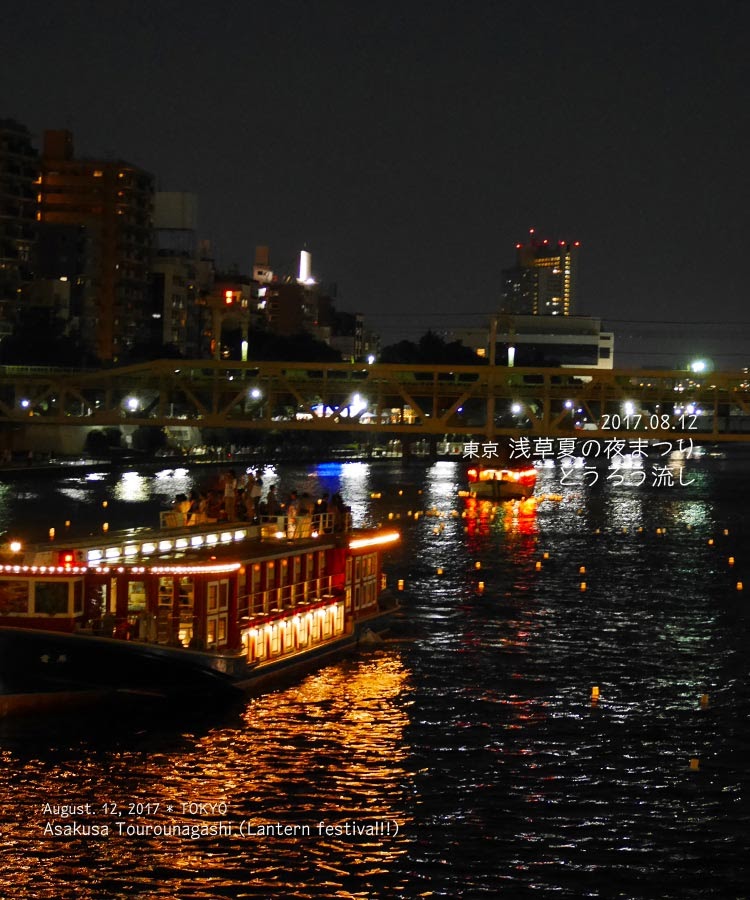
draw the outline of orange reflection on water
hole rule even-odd
[[[208,734],[199,741],[200,771],[193,782],[200,797],[217,795],[227,803],[234,817],[244,820],[252,834],[278,823],[298,829],[296,834],[273,836],[273,849],[294,858],[302,852],[307,860],[331,873],[332,886],[336,875],[344,877],[374,873],[373,867],[385,867],[405,851],[403,841],[395,836],[395,824],[405,836],[411,818],[400,789],[393,787],[407,780],[403,731],[409,720],[404,701],[407,673],[396,654],[381,653],[327,668],[294,687],[253,699],[245,709],[243,730]],[[362,827],[391,822],[389,833],[350,835],[335,832],[337,828],[346,829],[346,822]],[[244,852],[257,855],[257,863],[266,858],[270,849],[267,837],[255,837],[243,845]],[[170,855],[171,865],[195,866],[194,853]]]
[[[336,896],[355,897],[354,884],[378,894],[374,880],[389,869],[411,843],[409,797],[405,787],[413,773],[407,772],[404,732],[408,720],[408,674],[397,652],[385,647],[374,654],[328,667],[295,686],[255,698],[230,722],[201,733],[150,739],[143,731],[133,737],[130,747],[90,755],[73,767],[64,761],[27,766],[26,801],[35,812],[34,826],[18,821],[7,832],[9,856],[18,875],[24,859],[44,859],[44,864],[20,879],[18,896],[57,897],[60,884],[75,883],[79,900],[100,900],[97,878],[122,888],[142,884],[150,898],[171,898],[186,891],[192,896],[228,895],[249,886],[267,896],[291,895],[306,883],[320,881],[322,871]],[[78,817],[80,823],[110,826],[106,840],[46,838],[39,826],[44,801],[92,803],[92,814]],[[152,833],[118,834],[117,821],[127,826],[209,826],[226,823],[230,834],[196,836]],[[98,878],[84,877],[78,862],[84,849],[96,845]],[[365,828],[391,822],[391,829],[345,834],[346,822]],[[131,804],[150,804],[149,811],[131,815]],[[259,826],[277,826],[287,831],[259,834]],[[116,814],[104,814],[102,801],[118,805]]]
[[[523,500],[494,501],[470,496],[465,499],[466,507],[464,517],[466,521],[466,533],[471,538],[489,536],[496,522],[500,523],[503,531],[523,535],[538,534],[537,512],[538,502],[534,497]]]

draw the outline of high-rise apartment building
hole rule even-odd
[[[32,279],[32,255],[36,232],[36,181],[38,173],[38,155],[32,144],[30,132],[22,124],[10,119],[0,119],[0,310],[8,327],[0,326],[0,335],[8,334],[22,287]]]
[[[206,241],[199,244],[197,237],[197,198],[194,194],[182,192],[156,192],[154,212],[154,252],[152,266],[151,346],[169,345],[186,358],[197,358],[204,354],[204,332],[210,325],[210,315],[206,305],[213,288],[214,272],[213,261],[207,251]]]
[[[120,160],[75,159],[72,135],[69,131],[45,131],[38,189],[38,219],[44,225],[85,226],[88,257],[86,268],[87,286],[82,296],[79,323],[82,343],[103,361],[116,361],[125,356],[135,343],[146,339],[148,331],[151,250],[154,185],[152,176],[138,167]]]
[[[516,266],[502,271],[502,282],[501,313],[513,315],[571,315],[575,306],[579,242],[537,240],[532,229],[529,241],[525,244],[516,244],[517,257]]]

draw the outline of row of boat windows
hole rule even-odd
[[[344,607],[340,603],[325,609],[320,609],[272,623],[251,628],[243,634],[243,645],[249,662],[260,661],[304,649],[319,642],[341,635],[344,631]]]
[[[313,553],[295,556],[290,559],[271,560],[264,563],[256,563],[248,567],[246,572],[240,574],[239,585],[239,591],[241,595],[247,593],[254,594],[264,590],[269,592],[275,588],[324,577],[326,573],[326,563],[324,551],[318,551],[317,556]]]
[[[83,579],[52,580],[48,579],[38,580],[37,579],[0,579],[0,616],[33,614],[49,616],[77,614],[83,612]]]
[[[83,579],[67,579],[61,580],[21,578],[0,579],[0,616],[32,614],[41,615],[77,615],[83,612]],[[303,558],[299,556],[293,557],[290,565],[287,559],[271,561],[251,566],[249,581],[240,584],[240,595],[253,594],[272,591],[277,587],[323,579],[325,575],[325,553],[319,552],[316,566],[313,554],[307,554],[304,560],[305,578],[302,578]],[[354,607],[368,605],[374,601],[377,585],[377,554],[369,554],[346,561],[346,583],[354,586]],[[176,595],[180,609],[192,609],[195,604],[195,584],[193,578],[185,577],[160,577],[158,584],[158,607],[172,607]],[[209,613],[228,610],[229,602],[229,584],[227,580],[207,584],[206,607]],[[147,610],[147,582],[128,579],[126,583],[128,613],[136,613]],[[117,579],[113,579],[109,602],[110,610],[115,611]]]
[[[317,552],[317,565],[313,553],[277,560],[254,564],[245,574],[240,574],[239,587],[240,595],[257,593],[263,591],[270,591],[277,587],[283,587],[290,584],[299,584],[325,578],[326,574],[326,565],[325,552]],[[377,553],[346,559],[346,584],[373,577],[377,574]]]

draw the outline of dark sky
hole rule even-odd
[[[709,3],[539,2],[328,2],[324,0],[95,2],[26,0],[5,6],[0,34],[0,116],[14,116],[38,135],[46,128],[71,127],[79,154],[120,156],[155,173],[160,189],[197,192],[202,234],[212,239],[219,263],[248,269],[255,244],[269,243],[276,268],[291,268],[303,243],[313,252],[313,269],[323,282],[338,282],[340,307],[369,314],[387,339],[418,336],[429,327],[482,323],[499,302],[499,269],[514,263],[514,245],[534,226],[539,235],[582,241],[579,311],[612,319],[624,365],[634,362],[639,320],[666,321],[657,345],[666,364],[671,354],[713,351],[723,369],[750,363],[750,351],[736,341],[744,326],[686,323],[750,322],[747,308],[748,104],[748,4],[715,0]]]

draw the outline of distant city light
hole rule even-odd
[[[137,411],[139,407],[139,400],[134,397],[129,397],[126,401],[126,405],[128,409],[132,412]]]
[[[514,415],[518,415],[522,412],[522,408],[521,404],[517,403],[513,403],[511,406],[511,411]]]
[[[375,356],[371,354],[372,355],[368,355],[367,360],[368,364],[372,364],[374,363],[376,358]]]
[[[367,409],[369,402],[358,393],[355,393],[352,397],[349,407],[349,416],[356,416]]]
[[[250,397],[253,399],[260,399],[262,395],[262,393],[260,389],[256,387],[250,390]]]
[[[699,359],[691,362],[690,365],[690,370],[694,373],[701,373],[705,372],[707,368],[707,364],[705,360]]]

